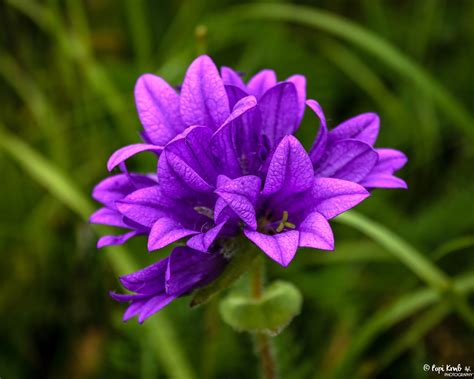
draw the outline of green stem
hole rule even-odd
[[[256,349],[259,356],[263,379],[277,379],[276,366],[272,352],[271,340],[268,334],[261,332],[257,332],[255,336]],[[253,298],[257,300],[261,298],[263,293],[264,269],[262,258],[258,257],[254,263],[253,269],[251,273],[251,290]]]

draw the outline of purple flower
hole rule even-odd
[[[137,224],[123,216],[117,209],[116,202],[123,199],[136,190],[156,185],[156,179],[151,176],[124,173],[112,176],[102,181],[95,186],[92,195],[93,198],[105,206],[96,211],[90,218],[90,222],[96,224],[101,224],[128,229],[131,231],[118,236],[110,235],[104,236],[100,238],[97,244],[99,248],[110,245],[122,244],[132,237],[143,234],[147,234],[150,230],[145,228],[141,225]]]
[[[308,100],[308,104],[321,120],[321,128],[309,155],[293,134],[297,129],[303,116],[306,97],[304,76],[296,75],[278,83],[274,71],[264,69],[245,84],[237,73],[225,67],[219,72],[209,57],[201,56],[192,63],[187,72],[179,95],[161,78],[148,74],[139,79],[135,89],[138,113],[144,127],[143,138],[146,143],[128,146],[114,153],[107,164],[109,169],[119,166],[123,169],[125,160],[138,152],[153,151],[159,157],[156,177],[125,173],[105,180],[96,187],[93,196],[105,206],[92,216],[91,221],[130,229],[125,235],[103,237],[98,246],[121,243],[135,235],[142,234],[148,236],[148,250],[153,251],[182,240],[187,246],[175,248],[169,257],[135,274],[122,278],[122,283],[133,295],[113,295],[115,299],[132,302],[124,318],[139,315],[139,321],[144,319],[174,299],[210,282],[221,272],[245,237],[284,267],[289,264],[300,246],[329,250],[334,249],[334,239],[328,220],[353,207],[370,195],[366,188],[383,187],[402,187],[402,181],[392,175],[406,160],[402,153],[389,149],[376,149],[372,147],[378,132],[378,117],[372,114],[357,116],[328,133],[323,112],[315,101]]]
[[[408,188],[404,180],[394,176],[394,173],[403,167],[408,160],[402,152],[393,149],[373,147],[379,133],[380,119],[376,113],[367,113],[359,115],[347,120],[328,132],[325,116],[320,105],[314,100],[308,100],[307,104],[320,119],[320,129],[313,145],[309,153],[317,176],[338,178],[352,181],[360,184],[369,189],[376,188]]]
[[[221,272],[225,264],[225,259],[217,254],[209,254],[195,251],[186,247],[175,247],[169,256],[135,273],[122,276],[120,281],[127,290],[134,292],[134,294],[117,294],[111,291],[110,295],[116,300],[131,303],[123,317],[125,321],[137,315],[140,323],[164,307],[176,298],[190,292],[197,287],[203,286],[214,280]]]

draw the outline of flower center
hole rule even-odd
[[[260,220],[259,224],[261,231],[271,234],[280,233],[286,229],[294,229],[296,228],[295,224],[288,221],[289,215],[288,211],[283,211],[281,219],[276,221],[271,221],[266,217]]]
[[[194,211],[211,219],[212,221],[214,218],[214,214],[213,210],[207,207],[203,206],[195,206],[194,209]]]

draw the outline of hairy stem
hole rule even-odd
[[[263,332],[257,332],[255,336],[256,351],[259,356],[263,379],[277,379],[276,366],[272,352],[271,340],[269,335]],[[263,261],[259,256],[254,263],[254,266],[251,274],[251,290],[252,296],[256,299],[260,299],[263,291],[264,272]]]

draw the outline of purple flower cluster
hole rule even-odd
[[[185,238],[185,244],[173,249],[170,256],[138,272],[121,278],[122,285],[134,294],[125,295],[111,294],[116,300],[130,302],[124,320],[137,315],[140,323],[174,299],[209,283],[220,274],[243,238],[247,238],[272,259],[285,267],[290,263],[299,246],[332,251],[335,241],[328,220],[353,207],[369,196],[368,190],[375,188],[406,188],[405,182],[393,175],[407,162],[404,154],[396,150],[373,148],[379,129],[379,117],[372,113],[359,115],[328,131],[322,109],[315,100],[306,100],[306,80],[298,74],[279,82],[273,70],[262,70],[246,83],[231,68],[223,67],[220,73],[209,56],[200,56],[189,67],[179,94],[160,77],[148,73],[140,77],[135,88],[136,107],[144,129],[142,133],[143,143],[126,146],[113,154],[107,163],[110,171],[119,165],[122,173],[105,179],[94,188],[93,197],[104,206],[91,216],[91,222],[120,227],[129,230],[123,235],[101,237],[98,247],[122,243],[135,235],[147,235],[148,250],[153,251]],[[302,120],[306,104],[320,120],[320,128],[309,154],[293,135]],[[158,159],[157,174],[144,175],[128,172],[124,163],[126,159],[142,151],[153,151]]]

